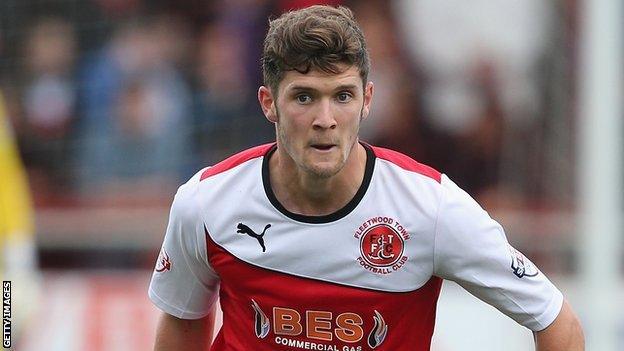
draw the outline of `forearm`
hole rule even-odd
[[[212,332],[214,321],[214,311],[207,316],[201,319],[195,320],[185,320],[177,318],[165,313],[161,314],[157,329],[154,351],[172,351],[176,350],[195,351],[206,351],[210,349],[212,338]]]
[[[564,301],[561,312],[552,324],[544,330],[534,333],[537,351],[584,351],[585,347],[583,331],[580,323],[567,301]]]

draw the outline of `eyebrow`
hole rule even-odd
[[[354,84],[344,84],[339,86],[338,86],[336,90],[352,90],[357,89],[358,85]]]
[[[289,90],[297,92],[298,91],[317,91],[317,89],[308,86],[296,85],[295,85],[291,87],[290,86]],[[357,85],[355,84],[344,84],[335,88],[334,91],[348,90],[352,90],[357,89]]]

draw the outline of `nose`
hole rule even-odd
[[[330,101],[324,99],[318,104],[318,108],[315,114],[315,118],[313,122],[313,128],[317,130],[326,129],[335,129],[337,124],[334,116],[334,112]]]

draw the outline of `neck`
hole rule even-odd
[[[277,199],[288,211],[303,215],[316,216],[327,215],[335,212],[347,205],[355,195],[363,182],[367,158],[366,151],[362,145],[356,143],[353,148],[344,167],[335,175],[330,177],[318,177],[297,167],[287,153],[279,147],[269,161],[270,181],[272,189]]]

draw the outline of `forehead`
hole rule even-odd
[[[355,66],[343,66],[341,72],[336,74],[325,72],[314,68],[305,74],[295,71],[287,71],[280,84],[280,91],[289,91],[289,90],[305,88],[319,90],[332,90],[337,87],[349,85],[354,85],[360,89],[362,85],[362,80],[360,76],[359,69]]]

